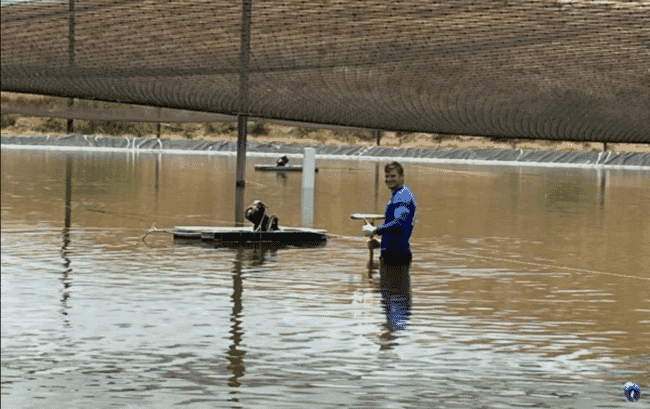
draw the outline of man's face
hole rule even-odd
[[[402,187],[404,183],[404,177],[402,174],[401,177],[396,169],[390,169],[390,171],[385,174],[385,182],[387,187],[392,191],[394,191]]]

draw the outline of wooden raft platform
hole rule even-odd
[[[220,227],[198,226],[176,226],[173,230],[174,239],[191,240],[198,240],[211,243],[228,245],[263,244],[305,246],[321,244],[327,241],[327,235],[325,230],[305,228],[280,227],[280,230],[274,231],[254,232],[252,226],[242,227]]]
[[[292,172],[302,172],[303,167],[299,165],[286,165],[282,166],[272,165],[255,165],[255,170],[260,171],[268,171],[285,172],[283,171]],[[318,168],[316,166],[315,171],[318,172]]]

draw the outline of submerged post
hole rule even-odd
[[[236,186],[235,191],[235,227],[240,227],[244,226],[244,216],[245,208],[244,210],[245,188],[242,186]]]
[[[247,132],[247,115],[237,115],[238,125],[237,156],[236,167],[236,187],[245,187],[245,176],[246,154]]]
[[[302,197],[302,205],[301,209],[302,217],[302,223],[304,227],[313,227],[314,190],[315,172],[315,148],[305,148],[303,160]]]

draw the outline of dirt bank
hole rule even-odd
[[[514,149],[560,151],[603,151],[603,143],[587,142],[557,142],[538,140],[524,140],[520,139],[499,141],[486,137],[447,136],[418,133],[399,135],[394,132],[384,132],[380,141],[381,146],[394,147],[436,147],[482,149]],[[370,146],[375,145],[375,141],[364,140],[354,135],[354,132],[341,132],[319,129],[315,129],[303,132],[304,136],[300,137],[296,127],[265,124],[265,135],[249,135],[249,140],[270,143],[300,143],[316,145],[326,145],[343,146],[347,145]],[[29,135],[62,135],[61,133],[41,132],[35,130],[44,120],[44,118],[30,117],[19,117],[14,125],[1,130],[2,136]],[[211,141],[230,140],[236,140],[236,134],[207,135],[202,127],[196,126],[196,130],[191,135],[190,139]],[[640,144],[607,144],[607,150],[615,152],[643,152],[650,153],[650,145]],[[163,127],[160,137],[168,139],[186,138],[187,132],[182,133],[172,131],[167,127]],[[143,136],[154,137],[157,135],[150,134]],[[131,137],[136,135],[121,135]]]

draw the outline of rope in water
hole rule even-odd
[[[437,249],[438,252],[461,257],[467,257],[497,261],[541,267],[548,268],[553,268],[571,271],[613,276],[625,278],[645,280],[650,281],[650,278],[623,274],[605,272],[557,265],[515,260],[496,257],[462,253],[444,249]],[[328,238],[333,238],[358,241],[367,241],[365,237],[342,235],[327,233]],[[173,234],[173,230],[167,229],[157,229],[154,225],[142,238],[143,242],[145,242],[145,238],[152,233],[161,233],[159,232]]]
[[[150,230],[146,232],[142,238],[142,242],[146,244],[146,240],[145,240],[148,235],[154,233],[165,233],[172,234],[174,233],[173,229],[160,229],[156,228],[155,223],[150,229]]]
[[[574,271],[614,276],[635,279],[647,280],[650,281],[650,278],[620,274],[597,271],[578,268],[547,264],[514,260],[488,256],[483,256],[471,254],[465,254],[447,250],[439,250],[440,252],[453,255],[459,256],[476,258],[507,262],[519,264],[531,265],[540,267],[551,268],[555,268]]]
[[[449,250],[441,249],[436,250],[442,253],[463,257],[467,257],[497,261],[548,268],[554,268],[571,271],[613,276],[618,277],[650,281],[650,278],[616,273],[605,272],[557,265],[515,260],[497,257],[472,254],[461,253]],[[3,233],[40,233],[50,231],[60,230],[58,229],[3,229]],[[159,229],[154,224],[143,236],[141,240],[146,244],[146,239],[150,234],[157,233],[163,233],[172,234],[175,232],[170,228],[165,228]],[[368,238],[357,236],[339,235],[337,234],[329,233],[326,235],[330,238],[359,241],[366,241]],[[85,230],[140,230],[136,228],[127,229],[116,228],[86,227]]]

